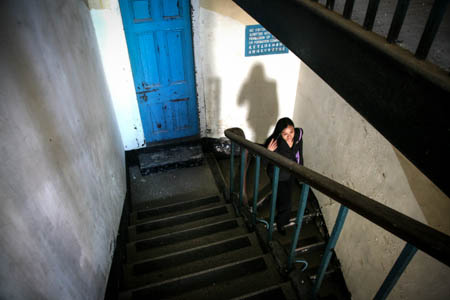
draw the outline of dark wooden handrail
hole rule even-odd
[[[284,157],[248,140],[241,136],[236,130],[240,128],[226,129],[224,134],[232,141],[245,148],[251,152],[268,160],[278,166],[289,171],[297,178],[301,181],[320,191],[355,212],[400,238],[449,266],[450,266],[450,236],[436,230],[420,222],[380,203],[353,190],[329,178],[300,165],[295,162]]]

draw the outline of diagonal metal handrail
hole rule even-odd
[[[226,129],[224,135],[234,142],[251,152],[273,163],[281,168],[288,170],[297,178],[301,181],[320,191],[349,209],[355,212],[400,238],[447,265],[450,266],[450,236],[436,230],[420,222],[380,203],[353,190],[331,179],[301,165],[250,141],[236,134],[235,129]]]

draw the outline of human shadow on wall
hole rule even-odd
[[[278,102],[276,82],[266,77],[264,68],[262,64],[256,64],[251,68],[250,73],[247,79],[244,83],[238,95],[238,105],[241,106],[246,105],[248,109],[247,119],[248,125],[252,130],[254,134],[253,142],[263,143],[268,136],[270,127],[276,124],[278,116]]]

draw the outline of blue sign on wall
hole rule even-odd
[[[284,46],[284,45],[262,26],[258,24],[258,25],[246,25],[245,44],[245,56],[254,56],[274,54],[280,54],[289,52],[288,48]]]

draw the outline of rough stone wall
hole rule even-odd
[[[304,154],[306,166],[392,208],[450,235],[450,199],[446,196],[423,175],[379,133],[308,67],[302,63],[297,89],[297,96],[294,114],[294,121],[296,125],[304,128]],[[358,215],[350,211],[336,248],[337,254],[342,264],[342,268],[347,285],[354,299],[372,299],[406,243]],[[388,299],[450,299],[450,287],[447,282],[450,277],[450,268],[419,251],[409,265],[392,292]],[[316,192],[330,233],[334,225],[340,205],[323,194]]]
[[[123,147],[117,127],[99,56],[93,27],[86,1],[79,0],[57,1],[36,1],[13,0],[0,2],[0,230],[0,299],[103,299],[126,189]]]

